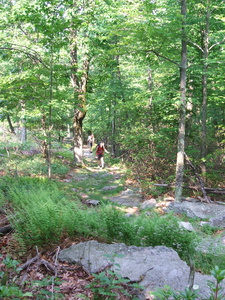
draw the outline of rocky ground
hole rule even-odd
[[[61,237],[61,241],[56,245],[51,245],[42,249],[31,249],[25,252],[17,243],[13,230],[1,236],[0,245],[0,272],[5,272],[9,278],[13,278],[24,292],[32,292],[33,296],[26,299],[63,299],[70,300],[93,299],[93,291],[87,286],[95,279],[92,275],[77,264],[62,263],[58,258],[60,250],[67,248],[72,245],[88,241],[88,239],[82,238],[72,240],[66,236]],[[126,170],[119,167],[112,167],[108,165],[106,160],[106,168],[102,170],[98,168],[97,161],[94,154],[85,148],[84,153],[86,164],[85,168],[71,169],[65,177],[58,179],[64,182],[69,189],[76,194],[85,205],[98,205],[102,201],[111,201],[118,204],[118,209],[122,209],[127,215],[138,214],[140,209],[157,205],[157,208],[163,212],[174,200],[170,197],[164,197],[164,200],[157,204],[155,199],[146,199],[139,188],[136,182],[130,179],[126,175]],[[184,213],[191,216],[189,217],[210,218],[207,214],[211,214],[213,209],[220,212],[223,211],[224,207],[216,208],[216,204],[206,204],[193,201],[196,199],[191,199],[191,201],[186,201],[172,208],[177,214]],[[3,261],[10,256],[12,261],[17,260],[21,263],[18,266],[22,268],[17,275],[12,268],[6,269],[6,263]],[[5,212],[0,210],[0,228],[10,225]],[[221,226],[224,227],[224,218],[219,217],[211,219],[214,223],[219,221]],[[120,300],[132,299],[125,296],[121,293]],[[98,183],[102,183],[100,189]],[[12,299],[22,299],[20,297]],[[98,241],[103,243],[105,241]]]
[[[58,254],[60,250],[77,243],[89,240],[82,238],[71,240],[66,236],[62,237],[61,242],[56,245],[50,245],[48,249],[34,249],[24,252],[14,238],[13,230],[1,236],[0,247],[1,254],[0,259],[0,271],[7,273],[8,278],[14,277],[16,282],[24,292],[32,292],[33,296],[26,299],[61,299],[72,300],[89,299],[93,299],[93,293],[91,289],[86,286],[93,281],[92,275],[86,272],[81,266],[72,264],[63,263],[58,261]],[[106,165],[105,170],[100,170],[97,165],[97,161],[93,153],[90,153],[88,149],[83,149],[87,164],[85,174],[77,170],[71,170],[63,180],[69,184],[75,181],[80,182],[84,181],[91,176],[93,178],[100,177],[104,179],[105,185],[102,189],[103,197],[107,197],[105,192],[119,188],[118,182],[126,171],[119,168],[113,168]],[[125,210],[129,213],[136,213],[137,209],[136,204],[142,201],[142,195],[138,188],[134,187],[134,182],[126,180],[122,191],[112,197],[112,201],[127,202],[128,207]],[[95,201],[93,205],[98,205],[98,200],[92,199],[89,194],[93,194],[93,186],[88,189],[87,187],[84,191],[78,188],[77,191],[79,194],[81,201],[88,204],[89,201]],[[10,268],[6,270],[5,259],[10,256],[12,261],[16,260],[20,262],[19,266],[23,269],[17,274]],[[4,211],[0,211],[0,227],[9,226],[9,221]],[[120,300],[129,298],[121,294]],[[76,186],[73,187],[76,191]],[[49,295],[43,296],[47,293]]]

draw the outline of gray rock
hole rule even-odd
[[[94,206],[98,206],[96,205],[100,204],[100,201],[96,200],[90,200],[86,201],[86,204],[93,205]]]
[[[205,225],[210,225],[209,222],[204,221],[200,221],[199,225],[202,227]]]
[[[102,188],[101,191],[108,191],[113,190],[119,187],[117,186],[106,186]]]
[[[147,200],[143,202],[140,206],[140,209],[142,209],[145,210],[143,209],[153,208],[155,207],[157,202],[156,203],[156,199],[151,198],[150,200]]]
[[[225,255],[225,237],[223,236],[214,236],[216,237],[211,237],[203,238],[197,247],[197,250],[205,254],[206,253],[210,254],[213,256],[221,257],[221,259],[223,259]]]
[[[145,247],[127,246],[124,244],[102,244],[95,241],[89,241],[87,242],[81,243],[60,251],[59,258],[61,261],[65,261],[82,265],[88,272],[95,273],[107,267],[120,273],[122,277],[127,278],[134,282],[136,282],[145,287],[144,295],[142,299],[150,299],[150,292],[168,285],[175,290],[183,290],[188,286],[189,268],[187,264],[179,258],[178,254],[173,249],[162,246],[152,247]],[[208,297],[210,292],[206,281],[214,279],[210,276],[201,274],[196,272],[194,284],[199,286],[199,294],[203,297]],[[114,258],[114,263],[112,266],[110,259],[105,255],[109,255]],[[118,264],[120,267],[119,272],[117,266],[114,264]]]
[[[171,210],[175,212],[176,213],[184,213],[189,217],[196,217],[201,219],[205,219],[215,217],[219,217],[225,215],[225,205],[211,203],[199,202],[193,202],[186,201],[182,202],[173,202],[169,203],[169,204],[165,210]]]
[[[191,232],[194,231],[195,231],[195,230],[191,224],[190,222],[184,222],[183,221],[179,222],[180,229],[181,228],[183,228]]]
[[[225,228],[225,215],[221,215],[223,216],[218,216],[214,217],[209,220],[209,224],[214,227],[216,227]]]
[[[121,192],[121,196],[129,196],[134,194],[135,192],[131,189],[127,189]]]
[[[121,192],[119,196],[115,196],[110,198],[110,202],[111,201],[120,205],[134,207],[139,207],[141,203],[142,199],[142,195],[140,191],[138,190],[126,189],[126,190]]]

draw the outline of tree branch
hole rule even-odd
[[[37,52],[32,50],[35,53],[33,54],[31,53],[29,48],[25,47],[23,47],[29,51],[24,50],[21,48],[16,48],[19,46],[11,44],[10,46],[6,47],[0,47],[0,50],[4,50],[17,51],[23,53],[29,57],[31,59],[35,61],[37,61],[42,64],[42,65],[48,69],[50,68],[42,61],[42,60]]]
[[[178,66],[179,68],[180,66],[180,64],[173,60],[172,60],[169,58],[165,56],[160,54],[154,50],[149,50],[146,52],[150,52],[154,54],[158,57],[163,58],[163,59],[168,61]]]
[[[209,46],[209,50],[210,50],[214,47],[223,43],[224,41],[225,43],[225,38],[223,38],[223,40],[214,44],[210,47]]]
[[[202,52],[204,52],[203,48],[201,47],[197,44],[189,40],[187,42],[193,45],[197,48]]]

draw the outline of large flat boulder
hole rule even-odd
[[[150,299],[149,292],[168,285],[176,291],[184,290],[188,284],[190,270],[186,262],[182,261],[174,250],[163,246],[151,247],[145,247],[127,246],[123,243],[117,244],[103,244],[93,240],[87,242],[76,244],[66,249],[60,251],[59,258],[61,261],[65,261],[82,265],[89,273],[95,273],[107,267],[107,266],[116,271],[119,269],[115,265],[115,264],[119,264],[120,268],[119,272],[123,278],[128,278],[134,282],[134,281],[145,287],[145,291],[142,299]],[[208,280],[213,280],[212,276],[203,275],[196,272],[195,277],[194,285],[199,287],[199,293],[203,298],[208,297],[210,292],[207,283]],[[104,255],[110,255],[114,258],[114,265],[111,264],[110,259]]]
[[[172,202],[167,206],[166,211],[172,210],[176,213],[184,213],[189,217],[194,218],[192,217],[196,217],[200,219],[221,218],[225,215],[225,205],[216,203],[211,203],[188,201],[185,201],[181,202]]]

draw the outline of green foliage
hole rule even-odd
[[[156,213],[149,216],[142,215],[133,219],[125,216],[123,212],[111,205],[103,205],[97,209],[84,207],[75,200],[70,200],[66,197],[64,192],[60,190],[58,185],[52,181],[45,179],[18,177],[10,181],[10,185],[7,177],[0,180],[0,187],[8,202],[12,205],[13,211],[11,215],[11,221],[16,231],[18,237],[27,245],[40,245],[44,243],[57,242],[62,234],[66,233],[72,236],[77,235],[89,236],[102,238],[110,242],[115,241],[120,242],[124,242],[129,245],[148,246],[164,245],[175,249],[181,257],[187,260],[187,253],[194,253],[194,246],[197,239],[195,234],[180,229],[176,218],[172,216],[160,216]]]
[[[166,286],[162,289],[157,289],[157,291],[155,292],[151,292],[152,296],[153,294],[155,298],[157,300],[192,300],[199,299],[199,296],[197,292],[189,289],[187,288],[183,291],[174,291],[168,286]]]
[[[66,200],[55,186],[50,184],[48,188],[36,188],[27,190],[22,188],[18,189],[13,189],[9,192],[9,196],[16,210],[15,214],[13,213],[11,217],[12,222],[17,232],[27,244],[35,244],[39,245],[43,243],[47,243],[51,241],[57,241],[62,233],[65,226],[65,215],[67,211],[65,207],[72,209],[68,204]]]
[[[208,251],[197,251],[194,256],[195,263],[196,269],[201,269],[203,273],[208,274],[209,274],[212,269],[215,265],[219,265],[221,269],[222,268],[225,268],[225,256],[223,247],[219,248],[215,248],[213,245],[209,247]]]
[[[64,299],[64,294],[60,293],[60,288],[59,290],[58,285],[62,284],[62,281],[57,278],[47,276],[41,280],[36,280],[32,282],[32,288],[35,290],[33,291],[35,294],[35,299],[39,300],[42,299],[56,299],[54,300],[60,299]],[[54,290],[50,291],[45,287],[52,286],[54,285]]]
[[[0,272],[0,297],[7,299],[11,299],[15,300],[20,299],[28,299],[35,296],[35,299],[39,300],[40,299],[45,299],[48,297],[53,297],[55,299],[63,299],[64,295],[60,294],[57,285],[62,283],[56,278],[50,277],[46,277],[42,280],[32,282],[32,286],[28,281],[26,284],[26,289],[33,291],[31,292],[23,292],[19,285],[19,273],[20,269],[18,267],[19,262],[7,256],[2,262],[4,267],[4,271]],[[49,291],[45,288],[54,284],[54,291]]]
[[[2,262],[4,266],[4,271],[0,272],[0,297],[4,298],[5,299],[22,299],[20,298],[26,299],[33,296],[32,293],[28,292],[24,293],[22,291],[19,287],[15,282],[15,276],[17,276],[18,271],[17,266],[19,262],[8,257],[5,258]]]
[[[187,230],[181,229],[178,223],[178,219],[171,214],[171,215],[160,216],[156,214],[152,214],[148,217],[139,216],[135,221],[136,231],[137,231],[136,235],[139,239],[135,242],[140,246],[146,246],[150,245],[153,246],[164,245],[172,248],[177,251],[181,258],[188,261],[188,254],[192,256],[195,252],[195,248],[198,243],[198,238],[195,232],[188,232]]]
[[[106,239],[110,241],[124,242],[128,244],[132,244],[135,243],[135,238],[134,231],[135,233],[135,228],[127,217],[120,211],[114,207],[110,205],[104,207],[103,208],[100,212],[99,215],[101,222],[101,226],[102,226],[100,234],[101,235]]]
[[[111,257],[110,262],[111,260],[112,266],[112,267],[99,273],[97,273],[93,274],[94,278],[94,279],[87,287],[91,289],[94,293],[94,300],[102,300],[106,299],[110,300],[117,299],[123,295],[129,297],[125,299],[131,299],[135,300],[140,298],[134,296],[133,292],[137,293],[138,289],[139,291],[143,289],[143,287],[139,285],[130,283],[131,282],[127,279],[123,278],[120,274],[120,265],[116,264],[115,263],[115,257]],[[129,292],[130,289],[133,289],[133,291]]]
[[[201,226],[201,231],[206,234],[211,235],[212,235],[217,231],[218,231],[219,228],[214,227],[209,224],[203,224],[202,228]]]
[[[4,204],[5,202],[5,198],[4,193],[0,188],[0,206],[1,208]]]
[[[220,284],[223,280],[225,277],[225,270],[221,270],[218,266],[214,266],[216,267],[211,271],[211,275],[216,279],[216,285],[214,281],[209,281],[208,284],[211,289],[211,294],[209,299],[212,300],[216,299],[220,300],[224,299],[225,294],[221,294],[220,291],[222,289],[220,285]]]

